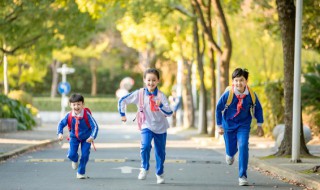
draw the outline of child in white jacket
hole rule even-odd
[[[169,124],[166,117],[171,116],[173,112],[172,111],[166,97],[163,93],[158,90],[157,86],[160,78],[159,71],[152,68],[145,71],[144,76],[144,82],[146,86],[143,90],[143,110],[142,110],[145,116],[145,120],[142,122],[141,129],[141,167],[138,179],[142,180],[146,179],[148,173],[151,147],[151,142],[154,138],[154,142],[156,165],[156,175],[158,184],[164,184],[164,164],[166,152],[165,151],[166,145],[167,129],[169,128]],[[139,108],[139,90],[137,90],[121,98],[118,103],[118,109],[121,116],[121,120],[125,122],[127,119],[125,113],[125,108],[127,104],[136,104]]]

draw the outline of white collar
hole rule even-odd
[[[248,95],[249,93],[248,87],[246,85],[245,89],[246,90],[242,93],[237,90],[236,87],[233,87],[234,93],[236,95],[244,95],[242,94]]]
[[[75,117],[83,117],[84,113],[84,112],[83,108],[80,113],[80,114],[77,115],[73,110],[72,112],[72,116]]]

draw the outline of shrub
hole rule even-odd
[[[18,123],[18,129],[21,130],[28,130],[32,129],[32,127],[36,125],[35,121],[29,109],[20,102],[16,100],[11,99],[6,96],[2,94],[0,94],[0,118],[13,118],[17,119]]]
[[[28,104],[32,104],[32,96],[26,92],[21,90],[12,90],[14,91],[10,91],[10,93],[8,95],[9,98],[20,101],[25,107]]]

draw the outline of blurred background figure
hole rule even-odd
[[[181,97],[178,97],[177,94],[176,90],[176,86],[174,86],[172,87],[171,96],[170,95],[169,98],[168,97],[171,108],[173,112],[172,117],[172,127],[176,127],[177,119],[177,112],[181,106]]]
[[[120,83],[120,87],[116,92],[116,97],[119,98],[123,97],[123,96],[127,95],[133,86],[134,84],[134,80],[130,77],[126,77],[122,79]]]

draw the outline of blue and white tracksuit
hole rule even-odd
[[[79,138],[76,137],[75,132],[75,128],[76,118],[72,117],[71,129],[70,134],[70,143],[69,141],[70,146],[67,157],[72,161],[74,162],[78,162],[79,157],[78,152],[79,145],[81,144],[81,156],[79,165],[78,169],[78,173],[83,175],[84,173],[85,175],[86,165],[89,159],[91,143],[86,142],[86,140],[91,136],[94,140],[97,136],[98,132],[98,126],[96,122],[89,112],[87,112],[88,118],[89,123],[91,128],[88,127],[85,120],[83,117],[84,111],[83,109],[82,112],[78,115],[77,116],[82,118],[79,121],[79,126],[78,124],[79,129],[78,136]],[[68,125],[68,118],[69,114],[72,114],[72,116],[75,116],[75,112],[69,112],[60,122],[58,125],[57,130],[57,134],[63,134],[63,128]]]
[[[249,92],[247,87],[243,94],[246,94],[245,98],[242,101],[242,108],[239,114],[235,118],[234,116],[237,111],[237,105],[239,101],[235,95],[242,94],[234,88],[234,96],[230,105],[225,109],[229,93],[227,90],[221,97],[218,102],[216,110],[216,122],[219,127],[223,127],[224,131],[224,138],[225,142],[226,154],[231,157],[235,156],[239,148],[239,178],[243,177],[243,176],[247,177],[247,172],[249,153],[249,140],[250,128],[252,117],[250,109],[252,105],[252,100]],[[258,126],[260,126],[263,122],[263,111],[260,103],[255,93],[256,99],[256,104],[254,108],[254,116],[257,120]]]
[[[141,127],[141,153],[140,151],[141,159],[141,168],[144,168],[145,170],[149,170],[150,151],[152,147],[151,142],[154,138],[155,155],[156,163],[156,174],[159,175],[163,174],[164,163],[165,159],[166,151],[165,152],[166,145],[167,129],[169,128],[169,124],[166,117],[171,116],[173,112],[172,111],[165,95],[156,88],[153,93],[150,93],[147,88],[144,88],[144,94],[143,98],[144,106],[143,111],[145,115],[146,119]],[[121,98],[118,103],[118,109],[121,116],[125,116],[125,108],[127,104],[136,104],[139,109],[139,90],[137,90]],[[153,95],[161,98],[161,103],[159,107],[159,111],[151,111],[149,100],[149,96]],[[161,93],[161,96],[158,94]]]

